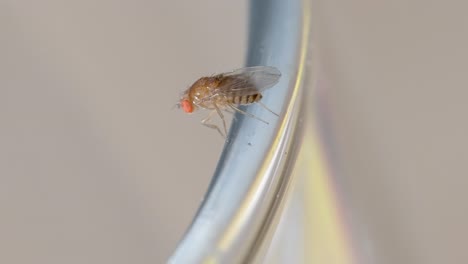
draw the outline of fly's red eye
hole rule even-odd
[[[181,106],[184,112],[188,113],[192,113],[193,111],[193,106],[190,102],[189,100],[185,99],[181,101]]]

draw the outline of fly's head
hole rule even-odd
[[[191,100],[189,95],[188,93],[184,93],[184,94],[181,98],[178,104],[181,109],[186,113],[191,113],[195,111],[196,109],[196,107],[192,100]]]

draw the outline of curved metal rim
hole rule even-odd
[[[183,263],[203,262],[219,263],[242,262],[260,257],[262,250],[267,244],[265,239],[276,224],[278,214],[281,210],[284,198],[288,195],[287,189],[301,137],[302,125],[301,115],[304,72],[309,42],[309,10],[307,1],[264,0],[251,2],[249,49],[247,66],[262,65],[274,66],[281,70],[283,76],[279,84],[265,93],[264,102],[271,108],[284,110],[280,118],[266,125],[241,115],[236,115],[217,168],[205,198],[190,227],[169,261],[171,263]],[[261,112],[261,108],[250,106],[245,109],[264,119],[272,119],[267,113]]]

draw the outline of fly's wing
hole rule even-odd
[[[221,74],[216,76],[222,80],[213,94],[230,97],[231,96],[240,96],[257,94],[273,86],[278,82],[281,75],[280,71],[274,67],[264,66],[257,66],[253,67],[248,67],[235,70],[233,72]]]

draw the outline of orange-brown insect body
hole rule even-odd
[[[241,92],[234,92],[227,94],[214,94],[216,90],[222,87],[230,82],[235,81],[233,77],[224,77],[221,75],[211,77],[203,77],[198,80],[188,89],[187,94],[187,100],[200,107],[208,109],[215,109],[214,105],[217,105],[219,107],[223,107],[229,104],[243,105],[250,104],[257,102],[263,97],[259,92],[254,91],[250,94],[246,94]]]
[[[281,74],[276,68],[265,66],[256,66],[239,69],[229,73],[220,74],[210,77],[203,77],[199,79],[186,90],[181,99],[179,105],[187,113],[191,113],[199,107],[213,110],[208,117],[202,120],[202,124],[211,128],[217,129],[219,133],[223,135],[220,129],[215,125],[208,123],[213,113],[217,113],[222,118],[225,134],[227,133],[226,124],[221,110],[232,110],[256,119],[268,124],[269,123],[249,113],[237,108],[238,105],[246,105],[254,103],[258,103],[267,110],[276,115],[278,115],[259,102],[262,98],[262,91],[271,87],[277,83]]]

